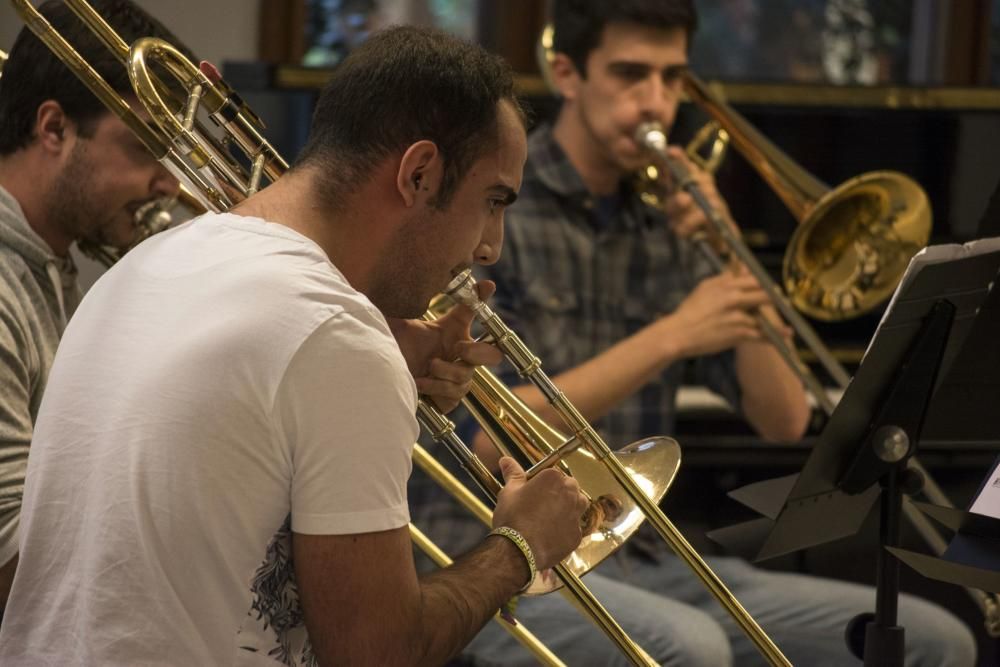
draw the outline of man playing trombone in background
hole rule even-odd
[[[493,263],[500,254],[504,208],[516,197],[526,153],[524,119],[513,93],[511,73],[502,61],[469,44],[433,32],[401,28],[376,35],[339,65],[320,98],[307,145],[292,171],[225,214],[209,214],[151,238],[128,253],[90,291],[63,336],[39,414],[27,475],[21,529],[21,558],[0,636],[0,660],[4,665],[65,664],[438,664],[457,652],[503,603],[577,546],[585,501],[575,481],[553,468],[527,480],[515,461],[504,459],[505,487],[496,506],[494,534],[448,568],[418,580],[409,543],[406,488],[418,390],[448,409],[468,390],[473,364],[498,362],[496,350],[467,336],[472,312],[460,307],[432,325],[413,321],[455,274],[476,263]]]
[[[669,130],[677,109],[696,12],[689,0],[621,0],[614,3],[556,0],[553,12],[556,56],[550,73],[563,102],[555,122],[532,133],[522,195],[509,214],[504,258],[480,274],[497,282],[495,308],[540,359],[568,399],[612,442],[620,446],[653,434],[673,433],[676,395],[687,360],[695,360],[698,378],[727,399],[765,439],[796,441],[806,430],[809,412],[800,381],[762,335],[749,311],[758,309],[786,332],[755,279],[744,270],[716,274],[689,238],[706,224],[706,217],[686,193],[673,193],[659,212],[641,202],[631,180],[650,160],[635,139],[640,123],[656,122]],[[659,543],[644,551],[631,542],[585,581],[636,641],[665,665],[755,665],[761,656],[687,566]],[[736,558],[713,559],[712,568],[795,665],[857,664],[842,639],[845,626],[856,614],[875,608],[872,588],[800,575],[761,571]],[[901,624],[907,628],[908,664],[969,666],[976,650],[970,632],[946,610],[905,595],[900,604]],[[556,654],[574,664],[611,664],[615,649],[555,595],[521,601],[518,615]],[[446,505],[437,489],[411,487],[411,496],[421,509],[416,522],[434,539],[456,550],[480,532],[465,514]],[[469,647],[475,657],[507,656],[511,665],[522,655],[507,638],[487,628]],[[710,175],[693,166],[676,147],[672,156],[684,160],[710,201],[728,219],[728,210]],[[514,389],[527,405],[558,428],[562,426],[537,388],[524,386]],[[475,436],[476,450],[486,460],[495,449],[481,432]]]
[[[24,28],[18,36],[0,78],[0,565],[0,609],[5,605],[17,562],[17,531],[27,458],[37,412],[59,339],[80,298],[70,247],[76,241],[119,247],[129,246],[136,232],[134,220],[142,207],[177,193],[179,184],[120,119],[106,109],[86,88],[31,32]],[[132,90],[127,71],[116,62],[62,2],[47,2],[40,10],[94,65],[116,91],[126,96]],[[94,4],[126,40],[152,35],[177,43],[174,37],[156,20],[132,4],[118,0],[95,0]]]

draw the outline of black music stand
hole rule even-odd
[[[917,491],[923,480],[905,465],[916,449],[931,402],[939,400],[938,388],[957,356],[974,356],[976,350],[963,350],[974,327],[997,324],[1000,308],[982,308],[985,302],[1000,300],[1000,289],[991,289],[1000,271],[1000,240],[989,239],[976,246],[938,246],[915,258],[897,291],[855,377],[825,427],[800,474],[753,484],[730,495],[765,516],[749,522],[709,533],[710,538],[752,560],[759,561],[854,534],[859,529],[875,501],[881,497],[880,544],[875,617],[865,627],[863,657],[866,666],[888,667],[903,664],[903,628],[897,625],[899,561],[885,549],[899,547],[903,492]],[[851,649],[861,657],[860,645]]]
[[[985,210],[980,219],[980,223],[976,235],[977,238],[987,238],[1000,236],[1000,182],[998,182],[988,202]]]
[[[1000,594],[1000,518],[927,503],[913,503],[919,510],[955,533],[945,552],[939,557],[891,546],[888,550],[899,559],[925,577],[961,586]]]

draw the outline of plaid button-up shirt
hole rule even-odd
[[[498,286],[491,305],[541,361],[550,378],[581,364],[677,308],[699,282],[713,271],[691,243],[677,238],[669,230],[663,213],[644,204],[626,182],[615,197],[593,198],[547,126],[536,130],[529,139],[529,156],[518,201],[506,213],[505,240],[501,259],[493,266],[477,268],[477,277],[493,279]],[[676,394],[685,374],[685,364],[677,363],[668,367],[594,424],[613,449],[646,436],[669,435],[674,431]],[[732,351],[699,359],[693,368],[696,380],[728,398],[734,407],[740,404]],[[443,517],[450,512],[441,508],[435,494],[416,482],[411,483],[411,506],[416,518]],[[462,549],[472,546],[482,531],[476,529],[471,539],[456,525],[429,530],[432,537]],[[521,382],[508,363],[498,373],[511,386]],[[460,430],[465,436],[474,433],[475,427],[465,423]],[[451,416],[460,422],[460,411]]]

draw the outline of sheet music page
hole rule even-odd
[[[882,327],[888,314],[892,311],[898,296],[924,266],[988,253],[1000,250],[1000,237],[969,241],[964,244],[944,244],[925,247],[911,259],[906,271],[883,314],[876,331],[870,340],[864,356],[866,356],[878,332]]]
[[[1000,465],[995,465],[992,470],[982,490],[972,504],[969,510],[970,512],[995,518],[1000,519]]]

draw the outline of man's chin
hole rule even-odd
[[[386,318],[403,319],[418,319],[426,312],[429,304],[429,299],[404,302],[398,299],[382,299],[382,303],[372,302]]]
[[[645,168],[649,165],[651,161],[647,155],[639,151],[630,151],[626,152],[619,152],[616,156],[616,160],[620,169],[625,173],[636,172]]]
[[[130,248],[135,242],[137,237],[135,228],[130,225],[127,230],[118,231],[105,228],[100,228],[84,237],[83,241],[92,245],[114,248],[120,250],[124,250]]]

